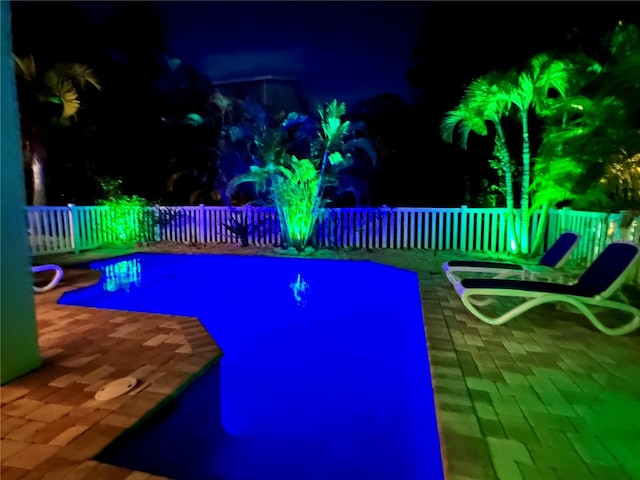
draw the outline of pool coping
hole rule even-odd
[[[0,388],[3,419],[2,457],[3,479],[12,473],[18,478],[71,478],[76,475],[93,478],[99,473],[107,478],[163,478],[98,462],[92,459],[105,447],[178,394],[221,357],[222,352],[196,317],[141,313],[61,305],[55,303],[66,291],[93,284],[98,279],[76,281],[88,272],[67,270],[65,286],[36,296],[36,309],[42,364],[38,369]],[[128,393],[107,401],[97,401],[93,395],[108,382],[127,375],[138,379],[138,385]],[[90,342],[96,337],[108,340],[115,352],[106,352]],[[71,335],[63,331],[75,328],[81,329],[80,334]],[[133,355],[135,360],[126,360]]]

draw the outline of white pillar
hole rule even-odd
[[[0,179],[0,383],[4,384],[37,368],[42,363],[39,354],[32,283],[31,264],[27,239],[27,231],[25,207],[26,201],[20,135],[19,119],[12,49],[10,2],[0,0],[0,126],[0,160],[2,173]]]

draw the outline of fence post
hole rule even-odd
[[[560,217],[561,223],[560,232],[563,232],[567,230],[568,217],[571,210],[571,208],[567,206],[566,206],[562,208],[561,213],[561,219]]]
[[[205,243],[205,204],[199,204],[198,216],[197,231],[197,241],[200,243]]]
[[[460,222],[460,246],[462,251],[467,251],[467,206],[463,204],[460,208],[461,217]]]
[[[153,242],[157,242],[161,240],[161,233],[162,223],[164,220],[162,207],[158,204],[154,204],[152,208],[153,208]]]
[[[547,229],[545,239],[545,246],[544,250],[546,251],[547,246],[552,244],[555,238],[557,238],[556,235],[558,220],[558,211],[555,207],[550,207],[548,212],[548,216]]]
[[[80,249],[80,230],[78,214],[75,204],[71,203],[68,204],[69,212],[70,229],[71,237],[71,245],[73,249],[74,253],[79,253]]]

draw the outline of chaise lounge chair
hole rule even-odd
[[[63,270],[60,266],[53,264],[48,264],[44,265],[36,266],[31,267],[32,273],[35,273],[54,270],[54,276],[46,285],[42,287],[38,287],[34,285],[33,288],[36,293],[41,293],[46,292],[54,288],[59,283],[62,278],[63,274]]]
[[[580,238],[580,234],[573,232],[563,232],[539,260],[538,264],[529,265],[504,262],[476,261],[451,261],[443,263],[442,267],[447,278],[452,284],[460,280],[459,273],[475,273],[490,274],[495,278],[507,278],[517,276],[523,279],[538,280],[562,280],[564,276],[561,269],[570,257]]]
[[[468,278],[455,282],[454,286],[466,308],[479,319],[491,325],[502,325],[523,313],[539,305],[549,303],[568,304],[571,311],[576,311],[587,317],[597,329],[608,335],[624,335],[640,327],[640,310],[627,302],[626,299],[616,300],[608,298],[618,291],[640,257],[639,245],[622,242],[615,242],[609,244],[579,278],[576,283],[570,285],[541,281],[487,278]],[[519,297],[525,299],[519,305],[503,314],[495,316],[490,316],[479,311],[478,307],[486,306],[501,297]],[[595,314],[604,310],[624,312],[631,317],[626,323],[616,327],[605,326]]]

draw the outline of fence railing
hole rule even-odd
[[[184,243],[238,243],[243,239],[233,225],[246,225],[249,245],[279,245],[281,240],[277,215],[275,208],[261,207],[157,206],[148,208],[141,222],[139,212],[132,210],[116,215],[109,206],[79,206],[71,205],[56,207],[27,207],[27,225],[32,255],[68,252],[77,252],[117,243],[126,237],[149,241],[162,240]],[[313,241],[319,247],[351,248],[431,249],[494,252],[506,252],[510,249],[504,208],[354,208],[324,209]],[[589,265],[610,240],[640,241],[640,217],[621,227],[624,212],[613,214],[577,211],[566,208],[550,211],[545,235],[547,244],[553,242],[563,231],[572,230],[583,235],[574,256]],[[539,212],[532,219],[532,239],[539,223]]]
[[[628,213],[623,212],[615,213],[609,213],[576,211],[567,208],[560,210],[554,210],[550,212],[547,234],[548,241],[552,241],[564,231],[574,231],[581,234],[581,238],[572,257],[587,265],[591,264],[608,243],[612,241],[626,241],[640,243],[640,216],[632,216]]]

